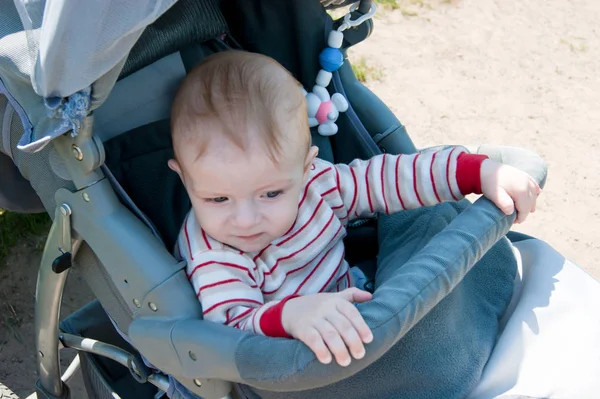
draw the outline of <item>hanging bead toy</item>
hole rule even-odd
[[[339,69],[344,63],[344,56],[340,49],[344,38],[343,31],[351,27],[358,26],[366,20],[372,18],[376,10],[375,4],[373,3],[369,12],[361,16],[355,20],[351,20],[351,13],[358,8],[356,4],[350,8],[349,13],[344,17],[344,21],[337,30],[334,30],[329,33],[327,44],[329,45],[319,54],[319,62],[322,69],[317,73],[316,84],[310,93],[303,90],[307,102],[308,120],[310,127],[318,126],[318,133],[324,136],[330,136],[336,134],[338,130],[336,123],[340,112],[344,112],[348,109],[349,105],[345,97],[339,93],[334,93],[331,97],[327,89],[332,79],[333,73]]]

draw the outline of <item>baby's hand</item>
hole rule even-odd
[[[350,354],[356,359],[361,359],[365,354],[364,343],[372,342],[373,336],[369,328],[353,303],[359,303],[367,301],[373,297],[370,293],[354,288],[350,288],[338,293],[321,293],[297,297],[288,301],[283,308],[282,315],[282,325],[289,334],[303,342],[313,351],[320,362],[327,364],[331,362],[333,355],[340,366],[348,366],[351,361]]]
[[[539,185],[526,173],[514,167],[496,162],[487,158],[481,165],[481,186],[483,195],[497,205],[505,214],[509,215],[513,213],[516,206],[517,216],[515,223],[521,223],[526,219],[530,212],[535,212],[537,198],[541,191]]]

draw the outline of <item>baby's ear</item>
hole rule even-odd
[[[184,180],[182,170],[177,160],[173,159],[169,159],[168,162],[168,164],[169,168],[177,173],[182,181]]]
[[[309,149],[308,153],[307,153],[304,167],[305,177],[307,177],[311,169],[311,166],[314,160],[318,154],[319,150],[317,146],[311,146]]]

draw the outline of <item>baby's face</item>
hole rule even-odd
[[[192,203],[196,218],[206,233],[221,242],[245,252],[256,252],[267,246],[274,240],[284,235],[292,226],[297,216],[299,199],[303,188],[308,168],[316,152],[312,149],[308,157],[298,156],[298,149],[284,150],[278,163],[273,162],[264,150],[255,147],[252,151],[244,151],[232,145],[211,145],[199,159],[184,165],[184,182]]]

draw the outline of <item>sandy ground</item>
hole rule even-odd
[[[595,239],[600,236],[600,211],[597,203],[600,195],[600,139],[598,135],[600,94],[600,40],[599,35],[600,3],[595,0],[532,0],[525,2],[514,0],[478,0],[451,2],[440,0],[406,0],[398,10],[381,10],[376,19],[375,32],[368,41],[356,47],[351,54],[353,60],[363,59],[381,76],[379,80],[371,79],[368,84],[398,115],[419,147],[440,144],[494,143],[521,146],[536,151],[549,163],[550,171],[547,186],[539,200],[538,211],[519,230],[543,239],[600,279],[600,244]],[[0,334],[0,380],[22,396],[29,394],[36,379],[33,328],[33,301],[39,251],[32,251],[39,243],[33,239],[13,251],[7,266],[0,271],[0,296],[2,323]],[[70,277],[64,298],[63,315],[67,314],[92,298],[74,270]],[[80,380],[76,376],[72,398],[85,399]]]
[[[530,149],[541,155],[549,165],[548,183],[539,199],[537,212],[516,229],[544,240],[600,279],[600,180],[597,176],[600,172],[600,78],[600,3],[595,0],[526,1],[504,0],[467,0],[448,4],[442,1],[426,0],[403,6],[400,11],[379,13],[373,34],[369,40],[355,47],[351,57],[359,60],[363,57],[372,69],[384,71],[381,80],[368,82],[368,86],[388,104],[407,128],[418,148],[440,144],[471,144],[488,143],[518,146]]]

